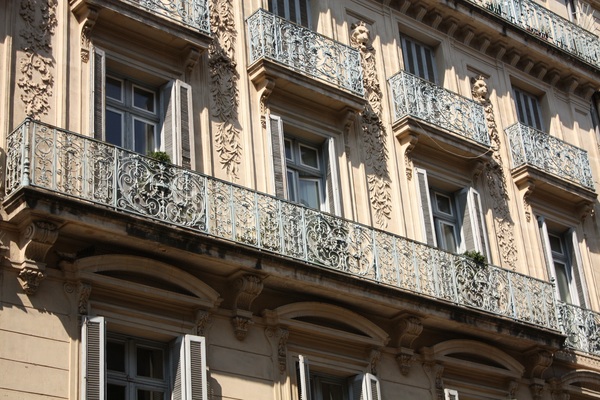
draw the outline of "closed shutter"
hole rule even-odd
[[[172,373],[172,389],[171,400],[208,400],[206,368],[206,349],[205,338],[192,335],[186,335],[176,339],[172,345],[171,369]]]
[[[515,88],[513,90],[518,117],[519,122],[523,124],[539,130],[543,130],[540,105],[538,99],[533,95]]]
[[[402,37],[402,46],[404,66],[404,70],[433,83],[437,83],[435,62],[433,50],[427,46],[406,37]]]
[[[381,400],[381,395],[379,382],[375,375],[368,373],[358,375],[353,379],[352,384],[352,400]]]
[[[459,214],[461,230],[461,244],[460,249],[463,251],[478,251],[489,260],[488,255],[489,254],[487,232],[479,194],[475,189],[470,187],[461,190],[455,194]]]
[[[283,123],[281,117],[270,115],[269,118],[268,130],[271,140],[271,155],[275,195],[279,198],[283,199],[287,198],[286,175],[285,152],[284,146]]]
[[[161,99],[164,112],[164,118],[162,126],[161,139],[161,150],[169,154],[172,163],[179,165],[187,169],[191,169],[193,165],[193,126],[192,103],[192,93],[191,86],[179,80],[175,80],[170,82],[163,87]]]
[[[540,236],[541,243],[544,256],[546,263],[548,276],[553,279],[556,279],[553,265],[553,259],[550,244],[545,218],[541,216],[537,218]]]
[[[335,143],[333,138],[328,138],[325,143],[323,151],[326,158],[326,181],[327,193],[326,193],[328,208],[329,212],[336,215],[341,215],[340,199],[338,181],[338,166],[335,148]]]
[[[435,237],[433,217],[429,192],[429,188],[426,170],[419,168],[414,168],[417,176],[417,189],[419,196],[421,215],[422,228],[425,235],[425,240],[428,245],[433,246],[437,246],[436,237]]]
[[[571,228],[565,238],[565,239],[568,250],[571,263],[571,270],[575,281],[577,293],[577,297],[579,301],[579,305],[582,307],[587,307],[587,288],[582,266],[582,261],[581,254],[579,250],[579,244],[575,229]]]
[[[92,109],[92,124],[91,128],[94,138],[100,140],[104,140],[105,108],[105,78],[106,74],[105,59],[105,53],[101,49],[94,47],[93,51],[91,71],[91,87],[92,89],[90,102]]]
[[[81,398],[84,400],[105,400],[106,377],[105,362],[105,321],[103,317],[84,317],[82,326],[81,345],[81,360],[82,364],[81,369],[82,373],[81,382]]]
[[[310,373],[309,368],[308,359],[299,354],[299,361],[297,371],[298,377],[298,381],[300,392],[300,400],[311,400],[310,377]]]

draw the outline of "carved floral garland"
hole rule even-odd
[[[57,25],[56,11],[57,7],[57,0],[47,0],[47,2],[32,0],[22,0],[19,13],[26,26],[20,32],[20,37],[25,41],[22,48],[24,55],[20,61],[20,72],[23,76],[18,80],[17,85],[22,91],[20,98],[24,102],[26,115],[37,118],[41,115],[47,115],[50,108],[49,99],[53,93],[54,75],[53,77],[54,60],[52,56],[52,36]]]
[[[211,10],[211,25],[214,39],[209,48],[209,63],[211,78],[211,93],[213,102],[212,115],[218,119],[215,137],[215,144],[221,163],[227,174],[232,179],[237,179],[242,149],[240,141],[240,131],[238,127],[238,107],[239,103],[237,82],[239,78],[234,57],[234,48],[236,37],[232,0],[213,0]]]
[[[377,76],[374,49],[370,44],[369,33],[365,23],[361,21],[352,26],[351,46],[360,50],[363,73],[363,82],[368,103],[361,114],[362,128],[364,135],[364,151],[370,201],[375,213],[376,222],[380,228],[387,228],[391,216],[391,188],[389,175],[387,167],[388,155],[388,150],[386,146],[386,130],[381,120],[382,94]]]
[[[511,217],[508,205],[509,200],[504,172],[504,169],[500,152],[501,144],[495,119],[493,112],[493,106],[488,97],[488,88],[483,77],[480,76],[474,79],[472,91],[473,99],[484,107],[489,134],[492,142],[493,150],[492,161],[486,165],[484,172],[488,186],[488,190],[493,200],[493,212],[502,259],[505,264],[514,270],[516,269],[517,253],[514,237],[514,222]]]

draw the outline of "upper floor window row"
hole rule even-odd
[[[269,11],[281,17],[306,27],[311,28],[311,21],[310,0],[269,0]]]

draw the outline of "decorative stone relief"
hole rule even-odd
[[[211,81],[212,116],[217,118],[215,136],[215,148],[219,156],[219,161],[230,179],[237,179],[242,150],[238,117],[239,98],[237,85],[239,77],[236,67],[234,49],[236,37],[232,0],[212,0],[211,11],[211,25],[214,38],[208,50]]]
[[[89,60],[90,51],[91,47],[91,36],[92,30],[96,22],[98,15],[98,10],[95,8],[87,5],[85,13],[83,17],[83,22],[81,32],[81,47],[80,54],[82,62],[87,63]]]
[[[234,314],[232,321],[235,330],[236,338],[239,340],[244,340],[247,333],[247,325],[252,322],[252,313],[250,310],[251,305],[254,300],[261,292],[263,288],[262,280],[258,276],[247,274],[242,276],[235,281],[235,285],[236,293],[233,306]]]
[[[402,375],[406,376],[410,373],[410,368],[414,360],[414,352],[409,349],[403,349],[396,357],[396,359]]]
[[[532,396],[534,400],[538,400],[542,399],[544,386],[543,381],[537,380],[533,383],[529,385]]]
[[[45,259],[49,250],[58,238],[58,230],[55,224],[45,221],[33,221],[24,231],[21,237],[23,253],[23,260],[22,265],[40,269],[45,268]]]
[[[195,323],[196,327],[196,334],[200,336],[206,336],[207,331],[212,321],[212,317],[210,312],[206,311],[198,311],[196,315],[196,319]]]
[[[529,374],[531,378],[541,378],[548,367],[549,368],[553,361],[553,354],[546,350],[534,349],[526,354],[528,362]]]
[[[33,295],[36,293],[41,281],[45,278],[45,274],[40,270],[36,268],[26,267],[20,270],[18,277],[22,286],[24,291],[27,295]]]
[[[285,374],[286,370],[287,362],[287,341],[289,337],[289,332],[287,329],[279,327],[269,327],[265,330],[268,337],[277,340],[277,360],[278,368],[281,374]]]
[[[398,337],[398,346],[402,347],[411,348],[413,341],[421,334],[423,330],[423,326],[420,318],[415,316],[410,315],[403,318],[399,320],[397,327]]]
[[[252,323],[251,318],[239,316],[232,317],[232,322],[234,329],[235,335],[238,340],[242,341],[246,338],[248,331],[248,325]]]
[[[488,192],[492,199],[492,205],[494,220],[499,247],[504,265],[505,265],[515,270],[518,256],[515,242],[514,231],[514,225],[508,206],[509,199],[502,157],[500,152],[501,144],[492,104],[488,97],[488,88],[484,77],[480,75],[472,80],[472,95],[473,99],[484,107],[488,130],[493,148],[492,161],[486,164],[483,171],[488,187]]]
[[[38,119],[43,115],[47,115],[50,108],[50,99],[53,94],[54,76],[54,67],[55,63],[52,53],[52,40],[57,24],[57,0],[38,1],[34,0],[21,0],[19,13],[24,27],[18,32],[24,44],[20,48],[22,55],[19,61],[19,71],[21,75],[16,84],[21,90],[20,99],[24,102],[26,115]]]
[[[365,94],[368,103],[360,115],[364,143],[363,156],[364,154],[370,202],[375,214],[376,224],[381,228],[387,228],[391,215],[391,187],[388,169],[388,150],[386,146],[387,137],[385,128],[381,119],[382,101],[382,93],[377,75],[375,55],[375,50],[371,44],[368,28],[364,22],[360,21],[352,25],[351,45],[360,51],[362,68],[364,74],[363,79]]]
[[[381,350],[379,349],[372,349],[370,353],[369,368],[371,374],[376,375],[377,375],[377,366],[381,358]]]
[[[91,293],[92,287],[90,284],[84,283],[79,283],[78,288],[78,310],[79,314],[84,315],[88,315],[89,303],[89,298]]]
[[[442,364],[434,362],[428,362],[424,364],[424,369],[430,381],[430,383],[432,398],[436,400],[444,400],[444,392],[443,375],[444,367]]]

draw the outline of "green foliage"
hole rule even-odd
[[[466,257],[470,259],[479,265],[482,265],[486,263],[486,257],[478,251],[472,250],[474,251],[466,251],[462,254]]]
[[[165,152],[161,151],[152,151],[147,154],[148,157],[158,161],[161,162],[167,163],[171,163],[171,160],[169,154]]]

